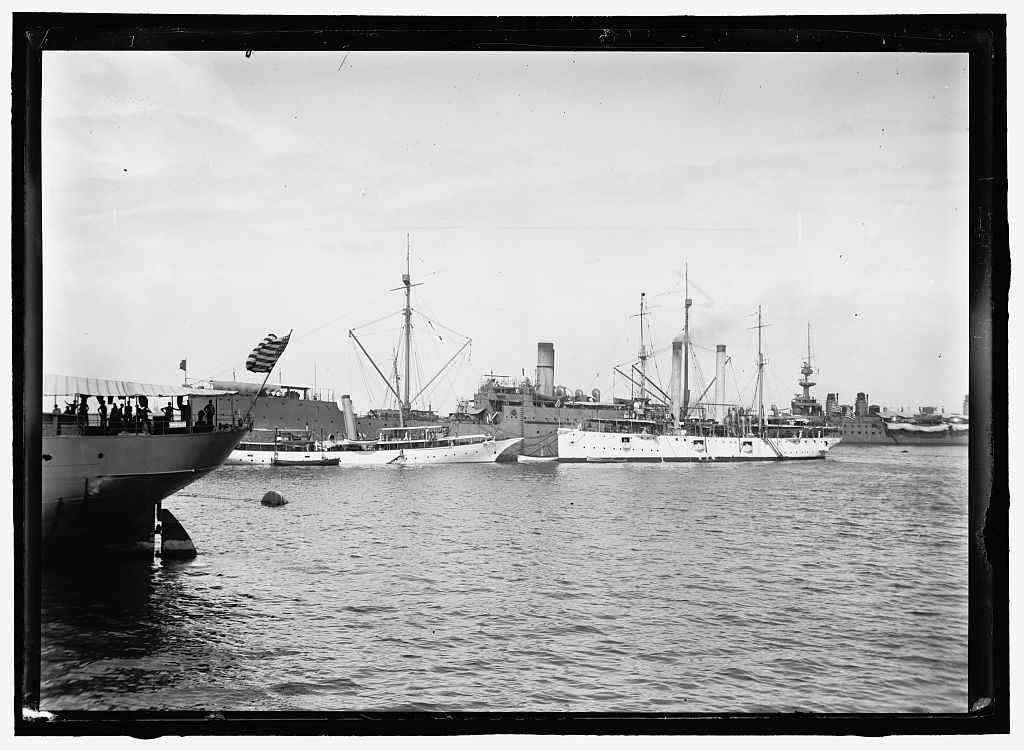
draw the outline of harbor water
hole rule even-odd
[[[193,561],[98,565],[81,562],[49,568],[43,573],[40,708],[44,710],[575,711],[654,712],[962,712],[967,710],[968,533],[967,450],[962,447],[839,445],[825,461],[737,464],[512,464],[361,468],[223,467],[165,501],[200,549]],[[259,499],[273,489],[290,501],[283,507],[263,507]]]

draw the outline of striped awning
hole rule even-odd
[[[46,374],[44,378],[43,396],[68,396],[77,395],[131,397],[143,395],[148,397],[191,396],[213,396],[231,394],[236,391],[168,385],[161,385],[119,380],[111,380]]]

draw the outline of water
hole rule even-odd
[[[963,712],[967,707],[967,451],[961,447],[839,446],[826,461],[719,465],[480,465],[366,468],[224,467],[166,501],[201,550],[195,561],[47,570],[43,580],[41,709],[579,711],[680,712],[700,711]],[[271,488],[283,493],[290,504],[271,509],[258,501]]]

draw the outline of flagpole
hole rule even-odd
[[[249,416],[251,413],[259,396],[266,384],[276,364],[277,359],[275,359],[274,363],[268,371],[263,382],[254,397],[242,421],[243,423],[248,420]],[[289,338],[294,329],[290,329],[289,332],[285,338]]]

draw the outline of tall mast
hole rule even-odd
[[[409,235],[407,232],[407,270],[402,278],[405,289],[404,328],[405,350],[404,373],[404,395],[403,402],[400,406],[400,411],[410,409],[410,401],[409,396],[410,390],[411,328],[411,288]]]
[[[811,398],[809,389],[817,384],[811,381],[810,377],[813,373],[813,368],[811,364],[810,331],[810,325],[808,322],[807,331],[807,357],[800,371],[804,378],[797,383],[803,388],[803,399],[806,401]]]
[[[758,374],[757,378],[758,384],[758,415],[759,435],[764,436],[763,413],[763,370],[764,364],[762,350],[762,328],[761,307],[759,304],[758,311],[758,357],[757,362]]]
[[[688,292],[688,263],[685,272],[685,286],[684,325],[683,360],[683,398],[681,412],[681,419],[685,419],[687,414],[689,397],[688,382],[688,369],[689,339],[688,324],[689,326],[689,311],[692,301],[689,297]]]
[[[640,305],[640,347],[639,354],[641,374],[640,393],[639,400],[641,403],[641,408],[643,408],[643,402],[646,396],[646,367],[647,353],[645,348],[643,328],[645,309],[645,295],[642,291]]]
[[[400,378],[398,370],[398,359],[397,353],[393,360],[393,369],[394,375],[396,396],[400,385]],[[403,404],[399,403],[398,415],[399,417],[399,427],[404,427],[404,411]]]

